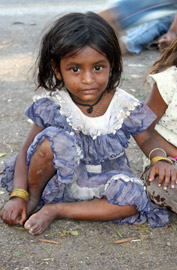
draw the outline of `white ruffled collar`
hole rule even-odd
[[[54,92],[51,97],[48,93],[42,96],[42,97],[46,97],[56,102],[60,105],[60,113],[66,116],[67,121],[72,128],[76,131],[82,131],[82,133],[86,135],[90,135],[95,140],[97,136],[104,135],[112,133],[115,134],[117,130],[121,128],[124,121],[130,114],[130,112],[134,110],[136,106],[137,106],[141,103],[132,96],[127,93],[123,90],[119,88],[117,88],[115,93],[111,101],[107,110],[104,115],[97,117],[92,117],[86,116],[72,100],[69,94],[66,90],[59,90]],[[35,97],[35,100],[41,98],[41,97],[37,96],[39,97]]]

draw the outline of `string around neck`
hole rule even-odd
[[[81,103],[74,100],[71,94],[69,93],[71,98],[75,104],[82,106],[90,107],[87,109],[87,111],[90,115],[93,111],[93,107],[97,104],[99,103],[99,102],[102,98],[105,92],[105,90],[100,96],[97,101],[93,104],[92,105],[88,104]]]

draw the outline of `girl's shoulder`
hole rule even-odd
[[[61,113],[60,111],[61,107],[56,97],[57,93],[53,94],[55,93],[49,94],[51,93],[47,93],[36,96],[33,97],[33,102],[31,105],[26,108],[25,113],[32,121],[40,126],[45,127],[50,125],[57,126],[61,124],[62,126],[66,124],[66,122],[65,118]]]
[[[153,74],[149,74],[147,77],[147,80],[151,86],[153,86],[155,82],[158,85],[164,85],[166,87],[171,88],[172,86],[176,88],[177,84],[177,68],[176,66],[172,66],[166,69],[161,72]]]
[[[150,84],[152,88],[155,82],[156,83],[158,90],[166,104],[170,104],[175,96],[177,95],[177,68],[176,66],[172,66],[167,69],[161,72],[154,74],[152,74],[148,75],[147,80]]]
[[[67,91],[66,92],[63,88],[62,90],[57,90],[53,92],[42,93],[41,95],[37,95],[33,96],[33,106],[37,107],[35,108],[41,108],[42,110],[42,107],[47,110],[57,109],[55,108],[58,107],[59,111],[62,108],[65,103],[65,98],[62,97],[66,96],[66,97],[68,96]]]
[[[133,106],[133,107],[139,105],[140,103],[140,101],[132,95],[130,94],[126,91],[120,88],[117,88],[114,96],[115,102],[118,102],[122,108],[123,107],[126,105],[128,105],[128,108],[130,104],[132,109],[132,104]],[[130,102],[131,104],[128,103]]]
[[[147,79],[149,83],[153,83],[154,81],[158,81],[160,80],[169,82],[167,81],[170,81],[172,79],[177,79],[177,68],[176,66],[172,66],[158,73],[153,74],[149,74],[147,77]]]

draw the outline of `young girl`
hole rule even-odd
[[[168,49],[167,49],[159,60],[155,62],[149,75],[147,79],[153,88],[151,93],[146,103],[154,112],[157,116],[157,118],[152,124],[149,128],[153,135],[160,143],[162,145],[168,156],[172,157],[177,169],[177,37]],[[147,192],[149,197],[156,203],[162,206],[166,206],[172,210],[177,213],[177,189],[174,185],[175,182],[171,182],[169,185],[169,179],[166,179],[164,183],[162,179],[157,177],[153,182],[149,180],[149,166],[144,175],[144,177],[147,181]],[[171,177],[175,177],[175,175]]]
[[[25,142],[17,155],[6,166],[2,180],[2,184],[10,193],[9,201],[5,205],[0,213],[2,218],[8,225],[24,224],[25,229],[34,235],[42,234],[53,220],[67,218],[82,220],[109,221],[113,220],[120,225],[126,222],[130,224],[142,223],[148,220],[152,227],[163,226],[168,222],[168,213],[163,209],[149,202],[141,180],[130,170],[125,150],[128,146],[130,135],[133,136],[146,155],[155,148],[159,148],[150,156],[155,164],[150,176],[153,181],[156,172],[164,179],[170,178],[174,184],[177,177],[170,177],[177,173],[170,159],[166,158],[163,150],[157,140],[152,137],[147,128],[155,120],[156,116],[147,106],[117,87],[120,80],[122,69],[121,53],[116,35],[110,25],[98,15],[90,12],[85,14],[73,13],[64,16],[56,21],[45,35],[42,41],[38,62],[38,88],[43,87],[51,93],[36,100],[26,111],[26,115],[32,119],[34,124]],[[40,210],[33,214],[35,209]],[[155,155],[161,156],[155,159]]]

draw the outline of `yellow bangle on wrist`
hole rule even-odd
[[[9,197],[9,200],[14,197],[19,197],[23,199],[27,202],[28,202],[29,198],[29,194],[26,190],[22,189],[16,189],[12,190],[12,191]]]
[[[151,161],[151,156],[153,152],[159,150],[157,151],[162,151],[165,155],[166,158],[167,156],[167,154],[164,149],[160,148],[155,148],[151,150],[149,154],[149,158]]]
[[[168,162],[172,165],[173,165],[173,161],[170,159],[166,157],[158,156],[157,156],[151,159],[151,165],[153,165],[157,162],[161,160],[167,161]]]

